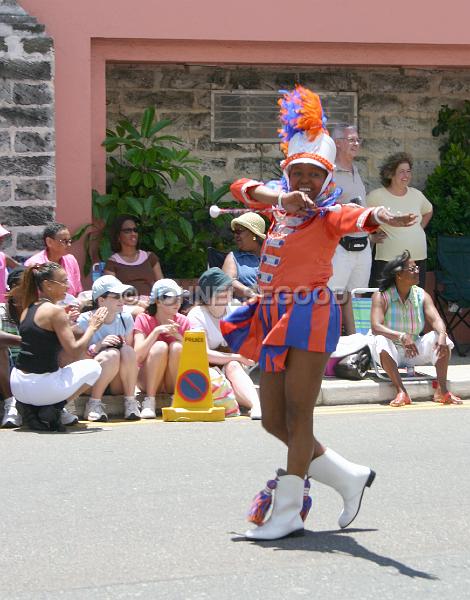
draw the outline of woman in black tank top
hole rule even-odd
[[[94,383],[100,376],[101,368],[93,360],[78,360],[63,368],[59,368],[58,359],[59,350],[63,349],[70,355],[79,358],[87,348],[91,338],[106,318],[106,309],[97,310],[90,321],[88,329],[79,341],[75,339],[66,311],[55,303],[64,299],[68,285],[66,271],[56,263],[46,263],[25,269],[21,283],[14,291],[17,302],[24,308],[21,315],[19,329],[22,341],[16,365],[11,374],[11,386],[25,423],[32,429],[43,430],[64,430],[61,421],[62,410],[67,401],[77,396]]]

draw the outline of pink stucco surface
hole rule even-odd
[[[156,0],[82,0],[71,2],[60,0],[19,0],[23,8],[45,25],[55,45],[57,218],[69,224],[72,229],[90,220],[90,191],[92,187],[104,189],[104,153],[100,146],[105,131],[105,62],[112,61],[208,63],[297,64],[417,65],[470,67],[470,36],[468,30],[470,4],[468,0],[447,0],[444,19],[442,3],[432,0],[425,3],[415,0],[396,0],[388,3],[366,0],[351,2],[344,0],[298,0],[294,3],[284,3],[291,9],[288,15],[272,0],[239,0],[235,3],[186,0],[163,2]]]

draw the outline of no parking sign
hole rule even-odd
[[[221,407],[214,407],[213,405],[207,353],[206,337],[204,331],[189,330],[184,333],[183,349],[181,355],[172,406],[162,409],[163,421],[214,421],[225,420],[225,409]]]

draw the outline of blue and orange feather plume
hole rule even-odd
[[[288,144],[290,140],[296,133],[305,132],[308,138],[313,141],[320,133],[327,133],[326,126],[327,119],[324,114],[319,96],[313,92],[297,84],[295,88],[292,92],[281,90],[283,97],[278,100],[278,103],[281,108],[280,114],[280,118],[282,126],[278,131],[282,141],[280,145],[283,152],[287,157]]]

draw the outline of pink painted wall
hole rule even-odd
[[[155,0],[82,0],[71,2],[60,0],[19,0],[23,8],[45,25],[55,44],[57,219],[69,224],[72,229],[90,220],[90,191],[93,186],[102,190],[104,183],[104,153],[100,146],[105,131],[105,61],[136,61],[201,63],[302,64],[334,64],[440,66],[470,67],[470,37],[468,31],[470,4],[468,0],[448,0],[444,7],[451,26],[443,26],[442,4],[436,1],[400,0],[387,4],[373,0],[348,1],[344,0],[296,0],[294,16],[288,17],[273,9],[278,4],[270,0],[240,0],[231,4],[205,0],[180,0],[176,2],[159,2]],[[317,22],[329,24],[318,27]]]

